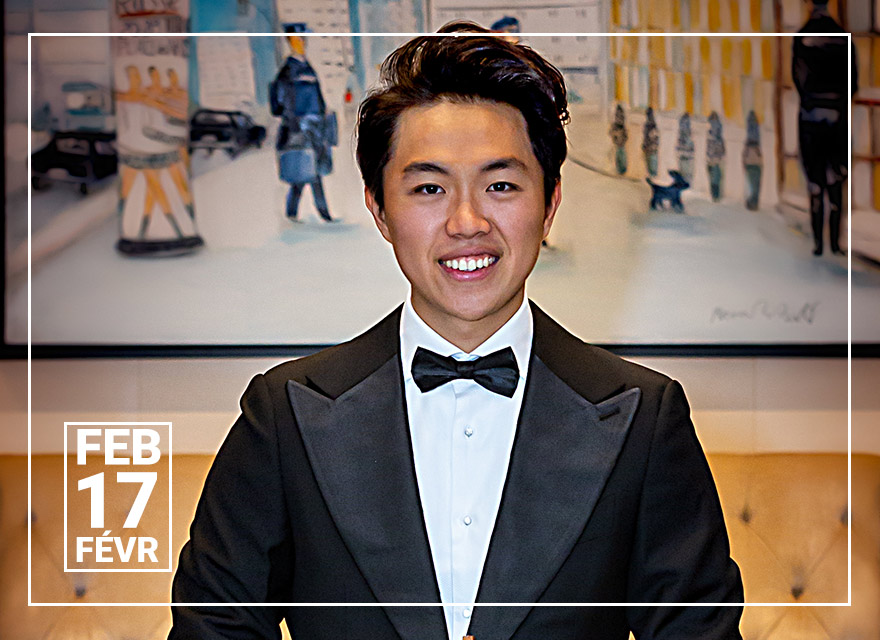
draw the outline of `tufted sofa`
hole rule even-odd
[[[847,601],[847,538],[852,536],[852,607],[812,606],[747,606],[741,628],[745,640],[880,640],[880,456],[861,454],[852,456],[852,505],[847,504],[847,458],[840,454],[773,454],[754,455],[718,454],[710,456],[730,534],[733,554],[743,572],[747,602],[809,604]],[[46,639],[143,640],[165,638],[170,624],[169,607],[27,607],[27,461],[25,456],[0,456],[0,638],[17,640]],[[60,455],[33,458],[33,599],[57,603],[122,602],[167,602],[172,574],[63,573],[62,544],[63,465]],[[203,455],[179,455],[174,458],[173,541],[176,555],[187,536],[187,528],[212,457]],[[846,526],[849,509],[852,513],[852,531]]]

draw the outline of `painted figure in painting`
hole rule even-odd
[[[643,137],[642,148],[648,173],[652,177],[657,176],[658,166],[659,133],[654,114],[653,108],[649,106],[646,110],[646,117],[643,129]]]
[[[746,180],[747,193],[746,198],[746,208],[753,211],[758,209],[763,161],[760,137],[760,128],[757,117],[754,111],[750,109],[747,119],[746,141],[744,147],[742,157]]]
[[[626,128],[625,115],[622,106],[618,104],[615,110],[614,120],[609,133],[610,133],[615,149],[615,164],[618,175],[624,175],[627,169],[626,142],[628,138],[628,133]]]
[[[205,243],[197,232],[186,163],[188,93],[179,86],[176,70],[168,69],[165,74],[169,81],[169,87],[163,87],[159,69],[151,65],[146,69],[151,84],[143,86],[140,68],[131,63],[125,68],[128,81],[128,90],[116,92],[117,114],[120,131],[126,133],[119,138],[121,185],[119,208],[122,232],[116,248],[127,255],[176,255],[201,247]],[[157,225],[152,213],[158,206],[167,225]],[[134,193],[138,194],[138,204],[130,201]]]
[[[188,91],[180,85],[178,74],[174,68],[165,69],[169,87],[163,88],[159,79],[159,75],[154,66],[150,70],[152,84],[156,97],[173,107],[175,114],[187,114],[189,100]],[[191,191],[186,179],[189,169],[189,157],[188,144],[184,144],[180,142],[179,151],[179,159],[168,167],[168,172],[178,190],[179,195],[189,216],[194,219],[194,211]],[[171,115],[168,120],[178,127],[188,126],[188,123],[177,115]]]
[[[495,21],[490,27],[491,31],[500,33],[511,34],[502,37],[513,44],[520,43],[520,38],[517,34],[521,33],[521,28],[519,20],[515,17],[511,16],[505,16],[500,19]]]
[[[800,97],[798,128],[801,157],[807,180],[810,198],[810,213],[814,244],[813,255],[820,256],[823,252],[823,236],[826,192],[829,200],[829,239],[832,254],[845,255],[839,244],[842,206],[843,182],[847,176],[847,114],[848,102],[858,89],[856,55],[852,50],[852,92],[847,92],[847,42],[845,37],[817,36],[794,37],[792,60],[792,77]],[[812,33],[845,32],[827,11],[827,1],[813,0],[811,16],[798,33]]]
[[[692,182],[694,167],[694,144],[692,136],[690,117],[689,113],[685,112],[679,120],[678,138],[676,148],[678,155],[679,172],[688,183]]]
[[[722,125],[718,113],[713,110],[709,117],[709,129],[706,149],[707,169],[709,177],[711,198],[714,203],[721,199],[723,178],[723,161],[726,154]]]
[[[289,35],[288,40],[292,52],[269,87],[271,114],[282,117],[276,141],[280,178],[290,186],[286,202],[286,215],[289,220],[296,221],[300,199],[306,184],[311,186],[315,206],[322,219],[328,222],[335,222],[329,211],[321,177],[332,172],[331,147],[336,144],[337,131],[334,113],[328,114],[317,75],[305,56],[305,38],[299,35]],[[303,22],[285,25],[286,32],[293,34],[303,33],[308,30]]]

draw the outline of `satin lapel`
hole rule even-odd
[[[533,357],[522,409],[501,504],[481,580],[477,601],[487,603],[536,602],[566,558],[585,526],[618,456],[639,401],[640,389],[634,388],[594,405],[566,384],[537,357]],[[526,607],[476,607],[469,631],[477,638],[507,639],[512,635],[530,609]]]
[[[394,356],[360,382],[333,400],[295,381],[288,381],[288,394],[314,473],[334,522],[378,602],[441,602],[439,595],[416,482],[398,358]],[[444,640],[448,637],[441,608],[387,607],[386,612],[403,640]]]

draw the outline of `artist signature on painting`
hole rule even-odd
[[[713,309],[709,323],[736,320],[756,320],[760,319],[777,320],[787,323],[795,323],[812,324],[815,320],[817,308],[820,305],[818,301],[804,303],[797,308],[786,303],[774,303],[764,299],[756,300],[749,308],[735,309],[729,309],[717,306]]]

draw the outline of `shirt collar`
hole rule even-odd
[[[528,300],[525,296],[520,307],[508,321],[492,335],[470,353],[466,353],[442,337],[427,324],[414,310],[410,294],[405,303],[401,314],[400,329],[401,359],[403,366],[405,382],[412,380],[411,366],[413,357],[417,348],[422,347],[444,356],[452,356],[460,360],[466,360],[484,356],[509,346],[513,349],[517,363],[521,380],[525,380],[527,374],[533,338],[533,317]]]

